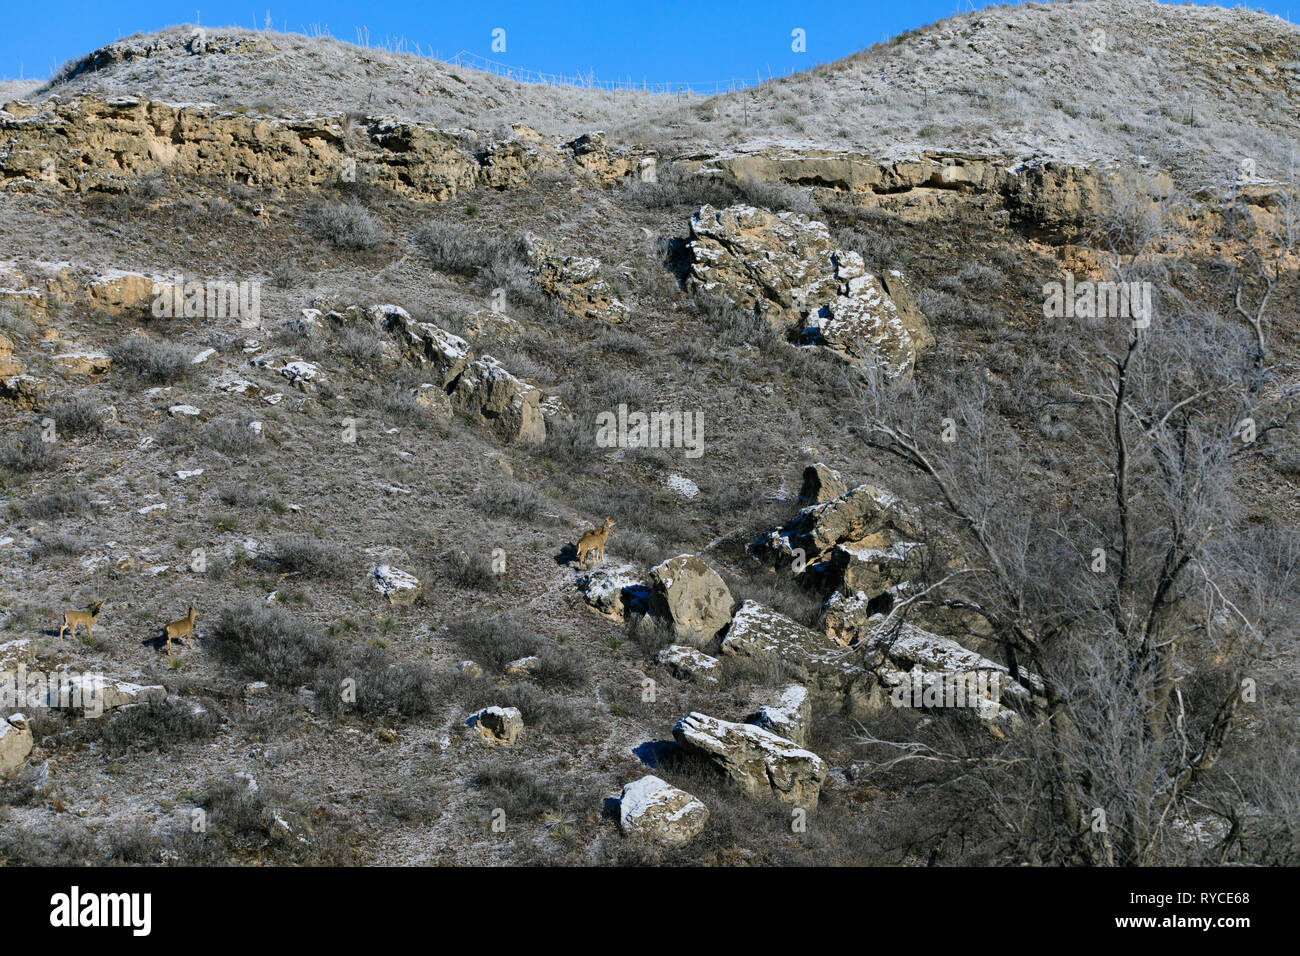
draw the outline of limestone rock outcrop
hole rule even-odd
[[[707,761],[750,796],[758,798],[772,796],[784,803],[807,809],[815,808],[828,769],[820,757],[756,725],[730,722],[694,711],[677,723],[673,731],[674,737],[686,752]]]
[[[706,204],[690,219],[690,267],[687,284],[693,291],[719,295],[765,319],[778,332],[796,336],[803,344],[825,346],[855,364],[876,370],[892,380],[909,374],[918,355],[935,344],[927,323],[906,289],[901,273],[878,277],[867,272],[860,254],[836,248],[826,224],[792,212],[772,213],[744,204],[718,209]]]
[[[682,847],[701,833],[709,818],[709,812],[706,806],[692,795],[653,775],[647,775],[624,786],[618,802],[619,829],[625,836],[645,838],[666,847]]]
[[[649,613],[669,626],[676,636],[704,641],[709,640],[730,621],[734,601],[724,581],[716,572],[695,555],[685,554],[666,560],[649,572],[651,589]]]
[[[597,257],[568,255],[558,251],[551,242],[530,233],[524,237],[525,250],[537,286],[543,293],[557,302],[569,313],[579,317],[617,323],[622,320],[629,309],[618,300],[611,286],[601,275],[601,261]]]
[[[8,718],[0,717],[0,781],[21,768],[34,746],[32,732],[21,714],[12,714]]]

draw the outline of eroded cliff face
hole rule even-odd
[[[469,188],[522,189],[539,176],[591,180],[603,185],[655,177],[657,170],[675,166],[688,173],[735,183],[753,180],[798,186],[914,223],[974,214],[1053,243],[1072,242],[1094,231],[1123,207],[1181,204],[1190,230],[1208,236],[1224,225],[1218,196],[1180,194],[1168,173],[1116,165],[1075,165],[1054,161],[1015,164],[1003,157],[928,152],[918,158],[888,161],[850,152],[788,148],[661,157],[649,148],[614,149],[595,131],[566,142],[548,142],[533,129],[519,124],[495,141],[389,117],[322,116],[286,117],[137,99],[84,97],[40,103],[10,102],[0,112],[0,189],[35,189],[51,186],[81,193],[124,191],[141,178],[155,174],[209,176],[263,188],[310,191],[333,183],[357,181],[388,189],[411,200],[442,202]],[[1280,185],[1253,183],[1234,186],[1260,229],[1267,229],[1278,205]]]
[[[529,127],[516,126],[508,136],[477,149],[458,133],[386,117],[358,119],[343,116],[291,118],[219,110],[211,106],[174,104],[126,98],[107,100],[83,97],[40,104],[8,103],[0,113],[0,188],[28,188],[53,185],[81,193],[123,191],[142,176],[163,172],[175,175],[210,176],[264,188],[313,189],[332,182],[364,181],[419,201],[443,201],[474,185],[502,189],[525,187],[539,173],[591,176],[605,183],[634,173],[638,157],[611,153],[600,134],[589,134],[569,143],[548,144]]]

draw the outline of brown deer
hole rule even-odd
[[[603,527],[590,530],[583,534],[577,541],[577,553],[579,568],[584,566],[586,556],[594,551],[598,554],[598,563],[603,563],[605,559],[605,546],[609,533],[616,523],[607,515]]]
[[[182,637],[188,637],[192,635],[197,615],[196,608],[191,605],[188,609],[187,617],[169,623],[165,626],[166,652],[170,657],[172,640]]]
[[[92,603],[85,611],[68,611],[63,614],[59,637],[63,637],[65,632],[70,631],[75,639],[77,627],[84,626],[88,639],[91,635],[92,628],[100,615],[104,606],[103,602]]]

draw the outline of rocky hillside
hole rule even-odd
[[[1197,188],[1238,178],[1243,160],[1254,162],[1246,178],[1289,179],[1300,111],[1300,29],[1275,17],[1240,9],[1111,0],[1066,3],[1028,3],[963,14],[896,37],[845,59],[745,91],[713,97],[674,97],[522,84],[407,54],[358,47],[323,37],[232,29],[206,29],[195,50],[195,27],[181,27],[118,41],[66,65],[36,96],[127,95],[176,103],[204,103],[256,113],[392,115],[449,129],[469,128],[488,133],[502,125],[525,123],[548,135],[571,137],[599,128],[617,142],[662,144],[687,153],[704,144],[744,151],[782,147],[847,151],[882,159],[914,158],[929,150],[980,154],[1017,162],[1038,158],[1083,162],[1143,162],[1169,171]]]
[[[1052,37],[1073,45],[1101,22],[1127,62],[1163,65],[1202,116],[1196,77],[1231,76],[1241,143],[1281,143],[1290,131],[1293,28],[1238,11],[1101,3],[1021,6],[952,19],[836,65],[759,88],[762,111],[725,96],[703,104],[515,85],[411,57],[268,33],[174,30],[113,44],[0,111],[0,678],[0,863],[697,863],[716,865],[1295,863],[1300,806],[1278,781],[1296,779],[1300,356],[1294,188],[1265,161],[1211,184],[1187,175],[1228,143],[1217,126],[1182,121],[1178,96],[1067,57],[1076,97],[1108,75],[1115,114],[1059,109],[1034,85],[1069,84],[1028,50]],[[953,94],[930,120],[889,92],[920,67],[990,85],[1005,71],[1028,84],[1014,114],[990,94]],[[849,117],[878,97],[896,111],[888,121],[813,123],[814,109]],[[749,117],[744,149],[725,125],[736,108]]]
[[[964,14],[900,36],[845,59],[759,88],[669,112],[635,128],[670,130],[685,141],[861,151],[876,157],[903,158],[932,148],[999,156],[1016,161],[1039,157],[1085,162],[1145,163],[1167,170],[1195,187],[1237,178],[1242,159],[1252,159],[1256,176],[1286,180],[1291,174],[1300,103],[1300,28],[1277,18],[1243,9],[1106,0],[1065,3],[1031,3]]]
[[[531,85],[441,62],[431,57],[356,46],[328,37],[231,28],[203,28],[184,26],[123,39],[70,62],[34,95],[38,97],[92,94],[107,98],[126,95],[175,103],[210,103],[226,109],[277,115],[341,114],[390,115],[454,130],[468,128],[489,132],[498,127],[524,122],[548,134],[569,135],[614,126],[659,107],[661,98],[635,92],[617,93],[563,86]]]

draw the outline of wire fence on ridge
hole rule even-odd
[[[712,96],[747,89],[765,82],[760,76],[750,79],[733,78],[728,80],[651,82],[647,80],[619,79],[611,80],[597,78],[594,72],[568,74],[542,72],[501,63],[463,49],[442,62],[496,75],[505,78],[521,82],[552,86],[567,86],[590,89],[637,91],[670,94]]]

